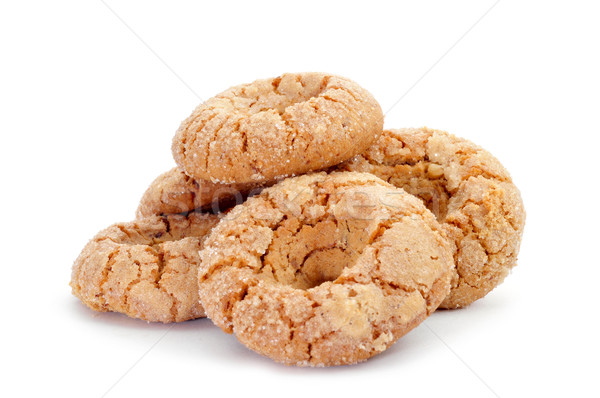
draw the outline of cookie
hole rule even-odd
[[[93,310],[119,312],[134,318],[163,323],[178,322],[205,316],[204,311],[199,302],[197,290],[197,271],[199,260],[198,252],[201,248],[205,236],[218,221],[218,216],[196,213],[191,213],[186,216],[176,215],[165,217],[153,216],[126,223],[117,223],[98,233],[85,247],[73,265],[71,283],[72,293]]]
[[[184,213],[196,210],[210,211],[216,213],[224,211],[236,204],[240,203],[250,194],[259,192],[266,183],[219,184],[203,180],[196,180],[188,176],[176,167],[162,174],[153,181],[144,194],[136,212],[137,219],[157,215],[164,215]]]
[[[173,140],[172,151],[175,160],[180,169],[193,178],[218,183],[242,183],[268,181],[330,167],[366,150],[382,131],[383,115],[379,105],[369,92],[348,79],[321,73],[294,73],[233,87],[210,99],[197,107],[189,118],[183,121]]]
[[[425,128],[386,130],[372,147],[363,154],[338,167],[339,170],[369,172],[406,191],[421,198],[428,208],[435,214],[454,244],[455,269],[450,293],[439,308],[451,308],[464,307],[483,297],[501,283],[516,263],[525,221],[525,212],[519,191],[513,183],[509,174],[496,158],[486,151],[470,142],[441,131]]]
[[[283,363],[304,366],[325,366],[357,363],[383,351],[433,312],[448,293],[453,262],[450,243],[432,213],[418,199],[370,174],[342,172],[329,174],[319,173],[286,179],[236,207],[213,229],[200,253],[199,282],[201,300],[210,319],[228,333],[234,333],[241,342],[254,351]]]

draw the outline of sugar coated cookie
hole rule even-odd
[[[380,106],[370,93],[355,83],[345,78],[321,73],[290,73],[279,77],[261,80],[231,88],[201,104],[180,126],[173,140],[172,150],[174,158],[180,169],[193,178],[220,183],[240,183],[266,181],[325,168],[340,163],[367,149],[382,131],[383,115]]]
[[[217,213],[226,210],[234,205],[242,202],[248,194],[258,193],[265,183],[220,184],[202,180],[196,180],[188,176],[176,167],[162,174],[153,181],[144,194],[136,212],[137,219],[157,215],[164,215],[184,213],[196,210],[205,210]]]
[[[204,237],[218,221],[218,216],[195,213],[191,213],[187,216],[176,215],[165,217],[154,216],[126,223],[115,224],[100,232],[87,244],[73,265],[71,285],[73,294],[89,307],[97,311],[112,311],[122,313],[134,318],[166,323],[182,321],[206,316],[198,298],[197,273],[199,259],[198,252],[201,248]]]
[[[513,183],[509,174],[496,158],[486,151],[470,142],[441,131],[424,128],[412,129],[386,130],[372,147],[363,154],[342,165],[338,169],[371,173],[408,192],[421,198],[426,205],[436,216],[454,243],[455,268],[451,292],[440,307],[445,308],[463,307],[483,297],[502,281],[516,262],[525,221],[525,213],[520,193]]]
[[[201,300],[209,317],[226,332],[232,333],[249,348],[282,363],[306,366],[325,366],[357,363],[383,351],[433,312],[448,293],[453,262],[450,243],[436,219],[420,200],[370,174],[344,172],[331,174],[319,173],[286,179],[233,209],[211,232],[200,255],[199,279]]]

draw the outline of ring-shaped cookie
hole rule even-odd
[[[164,323],[184,321],[205,316],[204,311],[199,302],[197,284],[198,254],[205,236],[218,221],[218,216],[196,213],[192,213],[186,216],[176,215],[165,217],[154,216],[126,223],[117,223],[101,231],[86,245],[73,265],[71,283],[72,293],[93,310],[119,312],[135,318]]]
[[[258,193],[264,186],[270,184],[260,183],[220,184],[204,180],[196,180],[188,176],[177,168],[173,168],[157,177],[150,185],[140,200],[136,214],[138,219],[155,215],[165,215],[185,213],[196,210],[209,211],[216,213],[225,211],[237,204],[242,203],[249,194]]]
[[[330,174],[320,173],[287,179],[236,206],[211,232],[200,255],[202,260],[199,270],[200,298],[208,315],[215,324],[235,336],[249,348],[282,363],[306,366],[325,366],[357,363],[383,351],[434,311],[447,294],[453,265],[450,245],[439,224],[419,199],[369,174],[343,172]]]
[[[380,106],[370,93],[352,81],[341,77],[320,73],[290,73],[274,78],[259,80],[251,83],[233,87],[199,105],[190,116],[182,122],[173,140],[172,150],[174,158],[180,169],[193,178],[220,183],[240,183],[268,181],[330,167],[366,150],[382,132],[383,116]]]
[[[464,307],[483,297],[504,280],[510,269],[515,267],[525,221],[525,212],[519,191],[513,183],[509,174],[499,161],[488,152],[467,140],[453,136],[445,132],[426,128],[408,128],[395,130],[386,130],[371,148],[361,155],[342,165],[337,169],[370,173],[421,198],[428,208],[434,213],[454,244],[455,269],[450,293],[439,308],[451,308]]]

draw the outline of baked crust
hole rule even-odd
[[[525,222],[525,212],[519,190],[513,183],[509,174],[499,161],[488,152],[467,140],[449,134],[445,132],[424,127],[392,130],[385,130],[376,143],[364,153],[337,167],[338,170],[366,172],[371,173],[421,199],[435,215],[452,241],[454,248],[455,269],[450,293],[439,308],[453,308],[464,307],[483,297],[501,283],[516,263]]]
[[[349,79],[322,73],[290,73],[274,78],[260,80],[228,89],[198,106],[189,118],[183,121],[173,140],[172,150],[175,161],[181,170],[195,179],[227,184],[269,181],[322,169],[338,164],[367,149],[382,131],[383,115],[380,106],[370,93]]]
[[[287,179],[236,207],[213,229],[200,254],[202,260],[199,270],[200,298],[210,319],[228,333],[234,333],[239,340],[253,350],[280,362],[304,366],[324,366],[350,364],[365,360],[383,351],[433,312],[448,293],[453,262],[450,244],[441,227],[419,199],[369,174],[344,172],[330,174],[320,173]]]
[[[186,216],[174,215],[163,217],[153,216],[126,223],[117,223],[101,231],[86,245],[73,265],[71,283],[72,293],[93,310],[119,312],[134,318],[163,323],[178,322],[205,316],[203,308],[199,302],[197,290],[197,269],[200,260],[198,254],[205,236],[218,221],[218,217],[210,214],[192,213]]]

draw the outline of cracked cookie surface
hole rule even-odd
[[[215,324],[235,336],[249,348],[281,363],[305,366],[326,366],[358,363],[383,351],[433,312],[448,293],[453,262],[451,247],[445,234],[433,215],[418,199],[370,174],[342,172],[329,174],[319,173],[286,179],[232,209],[213,230],[205,242],[198,274],[201,300],[208,315]]]
[[[408,128],[393,130],[385,130],[375,144],[364,153],[337,167],[340,170],[368,172],[419,197],[436,216],[454,244],[455,269],[450,293],[439,308],[451,308],[464,307],[483,297],[503,281],[510,269],[515,267],[525,221],[525,212],[519,191],[513,183],[509,174],[499,161],[488,152],[467,140],[459,138],[442,131],[425,128]]]
[[[320,73],[292,73],[230,88],[198,106],[189,118],[183,121],[175,135],[172,147],[173,156],[180,169],[193,178],[220,183],[241,183],[266,181],[322,169],[338,164],[367,149],[382,131],[383,115],[380,106],[370,93],[352,81],[341,77]]]
[[[186,216],[176,215],[162,217],[153,216],[126,223],[117,223],[101,231],[86,245],[73,265],[71,283],[72,293],[93,310],[119,312],[134,318],[163,323],[178,322],[206,316],[199,302],[197,285],[198,253],[205,237],[218,220],[216,215],[192,213]]]
[[[140,201],[136,214],[138,219],[155,215],[164,215],[185,213],[196,210],[204,210],[216,213],[224,211],[236,204],[242,203],[248,194],[257,193],[268,183],[255,183],[221,184],[203,180],[196,180],[188,176],[176,167],[158,176],[150,185]]]

